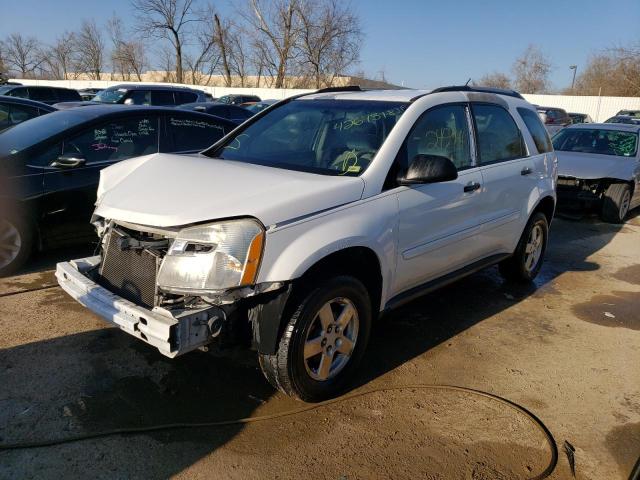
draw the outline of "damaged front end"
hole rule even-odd
[[[559,176],[557,182],[557,187],[558,207],[567,210],[592,210],[601,207],[602,197],[610,182],[607,182],[601,179],[583,179],[567,176]]]
[[[100,238],[100,250],[96,256],[57,264],[56,276],[61,287],[75,299],[113,324],[157,348],[166,356],[174,357],[206,345],[215,339],[237,339],[239,332],[249,331],[254,322],[249,323],[247,312],[260,303],[263,296],[268,304],[281,291],[289,291],[283,282],[255,284],[264,242],[264,228],[254,219],[244,219],[178,228],[158,228],[98,219],[94,222]],[[259,337],[258,331],[254,331],[253,338]]]

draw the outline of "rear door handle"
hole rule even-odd
[[[476,190],[479,190],[481,187],[480,183],[476,182],[471,182],[464,186],[464,191],[465,193],[472,192]]]
[[[530,167],[526,167],[521,170],[521,175],[523,175],[523,176],[531,174],[533,172],[531,168]]]

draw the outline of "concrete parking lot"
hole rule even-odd
[[[355,391],[419,383],[459,385],[498,394],[534,412],[552,432],[561,452],[552,479],[568,479],[573,477],[562,444],[568,440],[575,448],[576,479],[626,479],[640,452],[640,216],[621,226],[604,224],[592,218],[554,221],[546,262],[534,287],[519,287],[503,283],[495,268],[482,272],[425,297],[381,319],[376,326]],[[359,397],[296,415],[254,424],[107,437],[51,447],[0,452],[0,478],[291,478],[368,479],[376,478],[481,479],[532,478],[546,467],[550,453],[542,436],[525,417],[490,399],[458,392],[407,388]],[[0,443],[36,440],[116,428],[245,417],[285,411],[300,405],[271,389],[262,376],[252,355],[243,352],[195,353],[173,360],[104,323],[54,286],[54,261],[89,253],[81,250],[49,253],[35,260],[22,275],[0,280]]]

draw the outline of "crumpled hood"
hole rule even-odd
[[[627,157],[576,152],[556,151],[558,162],[558,175],[585,179],[615,178],[626,179],[631,179],[634,165],[637,161],[635,157]]]
[[[102,217],[150,226],[167,227],[232,217],[249,216],[257,218],[267,226],[361,199],[365,181],[357,177],[328,176],[217,159],[199,155],[154,154],[128,160],[105,169],[101,173],[96,213]]]

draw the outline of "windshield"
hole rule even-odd
[[[4,95],[5,93],[9,91],[13,88],[15,87],[11,86],[2,86],[4,87],[0,87],[0,95]]]
[[[350,100],[323,100],[301,99],[292,101],[272,111],[232,137],[222,146],[205,154],[225,159],[329,175],[358,176],[366,169],[403,112],[407,107],[407,103],[393,102]]]
[[[67,110],[37,117],[21,123],[7,130],[3,131],[0,137],[0,158],[14,155],[40,142],[69,128],[79,124],[86,120],[85,115],[79,115],[75,112]]]
[[[96,102],[114,104],[118,103],[124,96],[127,92],[127,89],[118,88],[120,89],[106,89],[99,92],[96,95],[92,100]]]
[[[615,130],[601,129],[577,129],[565,129],[560,131],[553,139],[554,149],[560,151],[578,152],[599,154],[630,157],[636,155],[638,140],[638,134],[634,132],[628,132]]]

